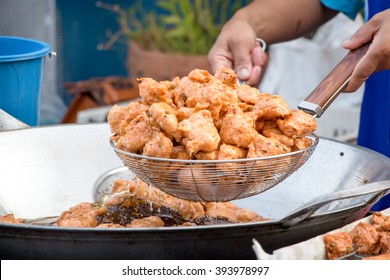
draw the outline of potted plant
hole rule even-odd
[[[101,2],[95,3],[99,7],[107,9],[115,13],[119,27],[117,31],[111,34],[104,48],[108,48],[120,38],[125,38],[128,43],[128,55],[126,64],[130,77],[149,77],[159,80],[171,79],[176,76],[182,77],[188,74],[191,70],[196,68],[210,70],[206,55],[216,39],[223,25],[233,13],[247,2],[243,0],[191,0],[158,0],[154,3],[157,11],[148,11],[145,7],[146,1],[137,0],[127,9],[122,8],[118,5],[112,5]]]

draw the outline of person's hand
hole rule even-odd
[[[235,70],[239,79],[249,85],[258,86],[268,60],[268,56],[262,49],[256,39],[256,35],[253,29],[246,21],[232,18],[230,21],[226,23],[213,46],[209,51],[208,58],[211,68],[214,73],[218,69],[228,67]]]
[[[351,79],[345,89],[346,92],[355,92],[368,78],[373,73],[381,70],[390,69],[390,9],[389,9],[377,14],[366,23],[347,41],[343,45],[344,48],[352,50],[357,48],[371,41],[372,41],[367,52],[360,61],[359,61],[352,74]]]

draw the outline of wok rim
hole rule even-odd
[[[88,232],[92,233],[101,232],[112,232],[119,233],[132,232],[153,233],[182,232],[180,231],[189,232],[215,230],[247,228],[251,228],[261,226],[279,226],[283,228],[281,220],[273,220],[266,220],[254,222],[224,224],[203,225],[191,226],[181,226],[163,227],[141,228],[103,228],[93,227],[95,228],[82,227],[78,228],[43,225],[27,224],[5,223],[0,223],[0,236],[2,228],[25,229],[37,231],[44,230],[51,232]],[[344,208],[331,211],[324,213],[314,214],[302,221],[290,227],[293,228],[300,225],[310,219],[314,219],[349,211],[353,210],[358,211],[371,205],[360,203],[360,204]]]

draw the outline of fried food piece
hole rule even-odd
[[[294,145],[294,138],[285,135],[279,128],[276,124],[275,122],[269,121],[265,121],[262,130],[262,134],[267,137],[276,139],[277,140],[281,143],[288,147],[290,147]]]
[[[313,143],[311,139],[304,137],[298,137],[294,138],[294,144],[292,148],[292,151],[302,150],[310,147]]]
[[[283,119],[276,120],[278,127],[282,130],[285,135],[292,137],[302,137],[307,136],[316,130],[316,122],[314,118],[310,115],[301,110],[294,110]]]
[[[192,96],[187,100],[187,104],[191,107],[197,108],[197,110],[208,110],[210,113],[215,125],[217,125],[219,122],[220,113],[223,107],[224,97],[228,91],[226,86],[220,80],[214,79],[210,83],[204,84],[204,88],[200,94]]]
[[[174,103],[178,109],[185,106],[190,108],[194,108],[196,105],[196,100],[195,96],[197,96],[201,94],[203,90],[204,86],[204,84],[194,81],[187,77],[183,77],[179,82],[175,89],[172,91]]]
[[[115,223],[102,223],[98,225],[97,228],[124,228],[126,227],[119,224]]]
[[[146,201],[152,204],[165,206],[172,209],[176,211],[185,219],[189,221],[204,216],[205,212],[201,203],[197,202],[193,202],[177,198],[163,192],[158,189],[148,185],[144,182],[139,179],[135,181],[125,180],[118,180],[114,182],[115,190],[120,190],[127,189],[133,197]]]
[[[216,149],[215,151],[209,152],[205,152],[201,151],[199,152],[194,155],[196,159],[201,160],[216,160],[218,156],[218,152]]]
[[[151,115],[153,119],[158,125],[165,133],[166,135],[174,138],[177,140],[181,138],[181,134],[177,131],[178,125],[178,121],[175,114],[176,112],[171,106],[164,102],[158,102],[160,103],[155,103],[150,106],[149,110],[148,110]]]
[[[284,101],[282,97],[277,95],[271,95],[267,93],[265,94],[260,94],[259,99],[254,106],[252,110],[252,114],[254,115],[256,119],[262,118],[268,120],[286,116],[290,114],[290,110],[288,104]]]
[[[207,83],[214,78],[213,77],[207,70],[193,69],[188,75],[188,77],[191,81],[201,83]]]
[[[243,112],[245,113],[252,112],[254,105],[249,104],[244,102],[238,102],[237,106],[242,109]]]
[[[72,207],[68,210],[63,212],[57,220],[57,225],[61,227],[95,227],[98,225],[97,218],[100,215],[107,213],[107,207],[102,207],[96,208],[92,203],[84,202]]]
[[[371,217],[372,223],[375,227],[377,231],[390,231],[390,216],[386,216],[384,215],[380,212],[374,212]]]
[[[256,131],[258,131],[260,133],[264,127],[266,121],[262,119],[257,119],[255,122],[255,127]]]
[[[233,145],[223,144],[222,144],[219,150],[218,155],[218,159],[221,160],[240,159],[246,158],[247,150]]]
[[[123,134],[125,129],[128,124],[126,117],[126,111],[124,107],[116,105],[114,105],[109,111],[107,115],[107,119],[111,130],[114,134]]]
[[[208,202],[204,204],[204,206],[206,211],[206,215],[210,217],[217,218],[222,218],[226,219],[230,222],[238,223],[249,222],[253,222],[260,221],[265,219],[260,216],[256,213],[252,211],[241,208],[237,206],[230,202]]]
[[[148,142],[146,143],[143,149],[143,155],[151,157],[166,158],[170,158],[171,155],[173,150],[173,144],[171,140],[162,132],[155,132],[153,135],[152,139]]]
[[[349,233],[353,241],[356,245],[358,254],[365,254],[376,255],[380,252],[379,239],[379,235],[374,226],[363,222],[361,222],[353,228]]]
[[[390,253],[390,231],[380,231],[379,234],[380,238],[379,239],[380,251],[382,254],[385,253]]]
[[[390,260],[390,253],[386,253],[388,254],[382,254],[374,256],[371,256],[367,257],[361,259],[363,260]]]
[[[198,111],[200,111],[196,108],[194,108],[182,107],[177,110],[176,115],[178,122],[180,122],[185,119],[187,119]]]
[[[191,156],[196,153],[200,151],[211,152],[217,149],[221,139],[211,117],[211,113],[206,110],[202,110],[192,115],[187,119],[180,122],[178,126],[178,130],[182,133],[183,136],[182,143],[185,147],[187,151]]]
[[[172,150],[171,156],[169,156],[173,159],[178,159],[187,160],[191,159],[191,157],[190,155],[185,148],[186,147],[179,145],[181,146],[174,146]]]
[[[354,249],[353,248],[353,243],[352,239],[348,233],[346,232],[337,232],[333,233],[329,233],[324,236],[324,240],[327,257],[328,259],[332,260],[337,259],[345,255],[352,253]]]
[[[258,103],[261,99],[261,94],[257,88],[252,87],[248,85],[242,85],[238,87],[237,86],[236,92],[238,96],[239,100],[247,104],[254,105],[254,104]],[[253,106],[252,105],[252,110],[253,108]],[[261,106],[257,107],[260,108],[260,107]]]
[[[164,102],[172,106],[175,106],[172,99],[174,94],[171,92],[176,86],[177,82],[165,81],[158,82],[151,78],[139,78],[139,94],[143,100],[146,104],[151,105],[154,103]]]
[[[6,214],[8,215],[0,216],[0,223],[6,223],[19,224],[23,223],[23,219],[16,219],[14,216],[14,214]]]
[[[221,139],[224,143],[237,146],[243,148],[247,148],[257,133],[254,127],[254,120],[248,115],[243,113],[243,111],[238,107],[233,107],[228,110],[223,120],[220,132]]]
[[[150,107],[142,101],[132,101],[127,106],[123,106],[115,105],[110,109],[107,115],[107,120],[110,126],[112,132],[118,135],[124,135],[126,128],[132,120],[142,113],[147,111]]]
[[[257,134],[254,138],[253,140],[248,147],[248,151],[247,158],[255,158],[269,156],[277,155],[287,153],[291,150],[286,146],[281,143],[277,140],[273,138],[269,138],[264,136],[260,134]]]
[[[123,150],[134,153],[142,152],[146,143],[153,139],[153,135],[156,130],[158,130],[153,124],[151,119],[145,112],[142,113],[130,122],[126,129],[126,133],[117,140],[116,145],[119,149],[123,149]]]
[[[215,74],[214,77],[218,79],[224,84],[232,88],[236,88],[238,85],[238,78],[236,73],[230,68],[220,68],[222,69],[218,69]]]
[[[224,163],[219,163],[216,165],[219,171],[225,172],[219,179],[218,177],[218,182],[224,185],[228,184],[228,186],[238,183],[243,181],[243,177],[241,173],[241,169],[240,163],[232,162],[228,162]],[[222,144],[218,152],[217,160],[227,160],[242,159],[246,158],[247,153],[247,149],[240,148],[234,145]]]
[[[133,228],[137,228],[154,227],[162,227],[164,226],[164,222],[159,217],[155,216],[152,216],[148,217],[140,219],[135,219],[132,221],[130,226]]]

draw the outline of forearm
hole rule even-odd
[[[245,20],[251,25],[256,34],[270,44],[294,39],[304,35],[314,30],[337,14],[337,12],[327,8],[321,4],[319,0],[255,0],[247,6],[238,11],[234,16],[232,20]]]

